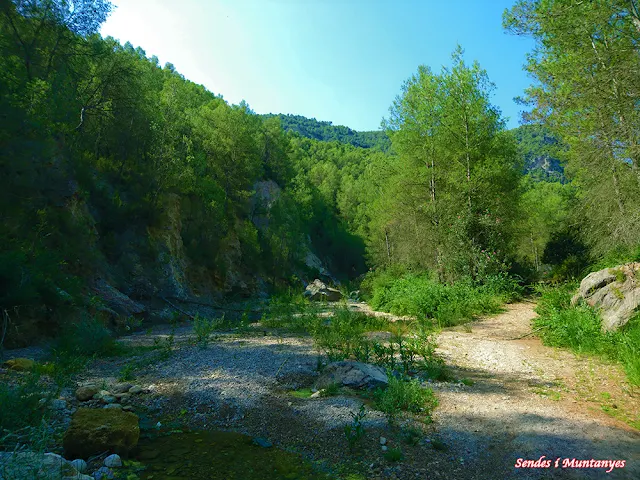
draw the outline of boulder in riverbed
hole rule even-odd
[[[342,293],[339,290],[329,287],[320,280],[316,279],[307,286],[304,295],[311,300],[318,301],[326,301],[333,302],[340,301],[343,297]]]
[[[135,414],[117,409],[97,409],[79,408],[73,416],[70,425],[63,438],[63,445],[67,457],[78,458],[86,458],[106,451],[113,452],[126,456],[137,445],[139,437],[139,419]]]
[[[325,388],[332,384],[335,384],[356,389],[366,389],[385,388],[388,384],[387,376],[384,370],[378,366],[349,360],[330,363],[323,371],[316,383],[316,388],[320,389]]]

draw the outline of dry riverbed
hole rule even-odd
[[[310,338],[254,327],[240,331],[220,334],[204,349],[194,344],[191,327],[157,327],[149,332],[124,337],[119,341],[137,348],[167,342],[173,333],[173,353],[164,360],[144,363],[145,352],[130,370],[133,380],[150,392],[130,399],[133,408],[150,422],[183,424],[196,429],[229,430],[264,439],[276,446],[299,454],[342,478],[391,479],[598,478],[640,478],[640,433],[628,424],[639,420],[639,394],[627,385],[619,368],[543,346],[531,334],[530,323],[535,314],[531,303],[508,305],[504,313],[475,322],[470,326],[441,331],[438,350],[457,381],[428,383],[440,401],[431,424],[417,417],[404,416],[394,428],[363,396],[341,394],[329,397],[299,398],[291,392],[312,386],[323,360]],[[98,360],[76,381],[80,383],[114,384],[133,359]],[[343,430],[363,403],[368,413],[363,422],[366,434],[351,454]],[[603,468],[561,468],[563,459],[626,460],[626,466],[607,474]],[[537,460],[543,456],[553,461],[550,468],[515,468],[518,459]],[[385,459],[381,437],[388,449],[401,448],[404,458],[396,462]],[[347,477],[347,473],[359,473],[359,477]]]

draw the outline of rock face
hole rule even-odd
[[[626,324],[640,306],[640,263],[631,263],[591,273],[582,280],[578,292],[571,300],[574,305],[581,299],[591,306],[599,310],[602,320],[602,328],[606,331],[615,331]]]
[[[333,302],[341,300],[344,297],[340,291],[333,288],[329,287],[320,280],[316,279],[306,287],[304,294],[307,297],[312,300],[319,301],[329,301]]]
[[[64,436],[63,443],[66,457],[85,458],[107,451],[126,456],[137,444],[139,437],[139,418],[134,414],[116,409],[97,409],[79,408],[72,418],[71,423]]]
[[[388,385],[387,375],[383,369],[377,366],[349,360],[335,362],[330,364],[323,370],[322,374],[315,384],[317,389],[325,388],[332,384],[337,384],[356,389],[374,389],[379,387],[384,388]]]
[[[118,316],[127,317],[145,313],[145,307],[141,304],[134,301],[114,287],[109,284],[103,279],[99,279],[96,283],[94,290],[104,302],[105,306],[104,310],[110,313],[114,316]]]

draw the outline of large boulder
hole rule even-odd
[[[131,450],[137,446],[139,435],[139,419],[135,414],[117,409],[99,409],[79,408],[73,416],[70,425],[63,438],[63,443],[65,454],[68,458],[86,458],[107,451],[127,456]]]
[[[9,369],[16,371],[30,371],[34,369],[36,364],[34,360],[26,358],[17,358],[8,360],[4,364],[4,366]]]
[[[28,451],[20,451],[18,452],[0,452],[0,480],[7,480],[38,479],[43,480],[58,480],[62,478],[79,478],[79,473],[72,465],[59,455],[52,453],[40,453]]]
[[[343,297],[342,293],[339,290],[329,287],[320,280],[316,279],[307,286],[304,295],[308,298],[315,301],[328,301],[333,302],[340,301]]]
[[[572,299],[572,305],[582,300],[599,311],[602,319],[602,328],[606,331],[614,331],[625,325],[638,309],[640,305],[640,263],[635,262],[591,273],[582,280],[578,292]]]
[[[335,384],[356,389],[366,389],[385,388],[388,384],[388,379],[384,370],[378,366],[349,360],[334,362],[326,366],[316,384],[317,389],[327,388],[330,385]]]
[[[105,304],[103,310],[110,313],[115,316],[129,317],[145,313],[145,307],[141,304],[136,302],[101,278],[96,283],[94,290]]]

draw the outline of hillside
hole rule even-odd
[[[265,118],[277,117],[280,121],[282,128],[286,131],[297,133],[303,137],[323,141],[335,141],[363,148],[371,148],[386,152],[391,148],[391,142],[384,131],[374,131],[362,132],[356,131],[344,126],[337,126],[328,121],[319,121],[314,118],[311,119],[300,115],[282,114],[267,114],[262,116]]]

